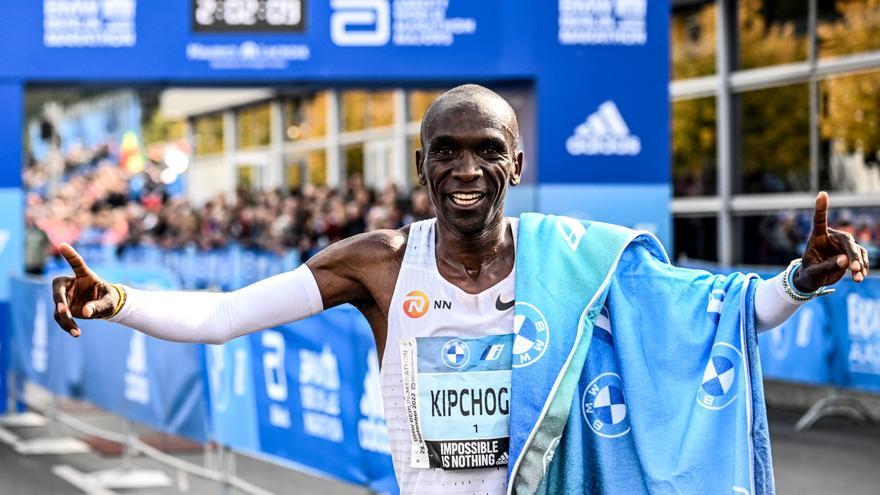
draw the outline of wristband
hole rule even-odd
[[[126,293],[123,287],[117,284],[108,284],[115,289],[119,297],[116,305],[111,315],[106,318],[112,318],[116,316],[120,312],[126,301]]]
[[[784,272],[782,279],[782,283],[786,293],[792,300],[799,302],[805,302],[815,298],[833,293],[835,289],[827,288],[823,286],[812,292],[804,293],[797,289],[793,282],[793,278],[796,272],[802,265],[802,261],[800,258],[792,261]]]

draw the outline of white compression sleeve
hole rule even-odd
[[[786,293],[782,281],[785,271],[772,278],[760,282],[756,290],[755,299],[755,316],[757,331],[762,332],[776,327],[786,321],[803,303],[794,300]]]
[[[161,339],[182,342],[199,342],[218,344],[248,333],[308,317],[323,310],[323,304],[319,289],[312,273],[306,265],[301,265],[298,269],[268,278],[233,292],[223,293],[180,291],[147,291],[125,287],[126,301],[119,313],[108,321],[116,322]]]

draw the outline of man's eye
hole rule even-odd
[[[495,155],[499,154],[499,149],[493,146],[488,146],[483,149],[483,153],[486,154],[491,155]]]
[[[443,147],[438,150],[438,154],[442,155],[449,156],[453,154],[453,150],[452,149],[447,147]]]

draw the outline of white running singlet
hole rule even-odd
[[[381,371],[383,397],[395,472],[402,494],[502,494],[506,492],[510,369],[514,307],[514,270],[501,282],[478,294],[469,294],[444,279],[438,271],[435,256],[435,219],[412,223],[405,253],[388,314],[387,337]],[[515,240],[517,219],[510,219]],[[404,387],[411,392],[405,398]]]

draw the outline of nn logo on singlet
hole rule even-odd
[[[406,315],[412,318],[418,318],[426,314],[431,304],[429,297],[423,291],[410,291],[405,297],[403,303],[403,310]],[[451,301],[443,300],[434,300],[433,305],[434,309],[442,310],[447,309],[451,309],[452,305]]]

